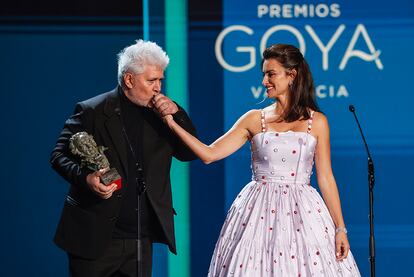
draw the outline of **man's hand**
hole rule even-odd
[[[93,173],[87,175],[86,180],[87,183],[90,189],[96,194],[103,199],[107,199],[111,197],[113,193],[117,188],[117,184],[113,183],[107,186],[100,182],[100,176],[106,172],[106,170],[100,170]]]
[[[160,93],[158,93],[152,98],[151,103],[152,108],[157,111],[160,115],[162,117],[175,114],[178,110],[178,107],[171,99]]]

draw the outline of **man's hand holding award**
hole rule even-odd
[[[116,190],[120,189],[122,185],[122,180],[120,175],[115,168],[111,168],[108,160],[104,153],[106,148],[102,146],[98,146],[94,140],[93,136],[85,132],[79,132],[71,136],[69,146],[71,153],[81,158],[81,167],[85,166],[90,169],[94,171],[92,178],[99,178],[100,182],[106,186],[110,186],[112,184],[116,183]],[[99,185],[90,185],[93,190],[99,195],[103,198],[109,198],[112,195],[113,191],[108,191],[105,189],[99,189]],[[109,195],[109,197],[104,196]]]

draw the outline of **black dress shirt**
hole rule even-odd
[[[143,122],[148,114],[153,112],[151,109],[133,104],[123,93],[121,96],[121,117],[123,124],[123,135],[127,145],[128,160],[127,177],[127,182],[126,187],[123,192],[123,201],[113,235],[114,238],[137,238],[137,189],[143,191],[140,195],[140,216],[141,236],[146,237],[155,238],[159,236],[161,228],[154,211],[149,200],[146,192],[144,176],[145,167],[142,163],[143,142],[142,137]]]

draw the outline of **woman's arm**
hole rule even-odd
[[[176,136],[172,135],[174,138],[174,145],[173,156],[179,160],[182,161],[189,161],[193,160],[197,158],[195,154],[178,138]],[[191,120],[187,114],[181,107],[177,105],[179,109],[173,116],[175,122],[182,127],[182,128],[195,137],[197,137],[196,129],[195,128]]]
[[[225,158],[239,149],[248,140],[250,127],[256,120],[260,126],[260,111],[249,111],[240,118],[237,121],[230,130],[210,145],[206,145],[193,136],[176,123],[172,117],[167,115],[164,119],[170,128],[202,161],[206,164]]]
[[[330,140],[329,127],[327,119],[323,114],[317,113],[315,117],[312,130],[316,134],[318,142],[317,143],[315,155],[315,165],[316,167],[318,184],[335,225],[336,229],[336,255],[338,260],[346,259],[349,249],[349,243],[345,231],[345,225],[342,213],[339,194],[331,166],[330,147]]]

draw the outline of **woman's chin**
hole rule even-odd
[[[274,90],[272,89],[273,90],[269,90],[266,92],[267,98],[274,98],[276,95]]]

